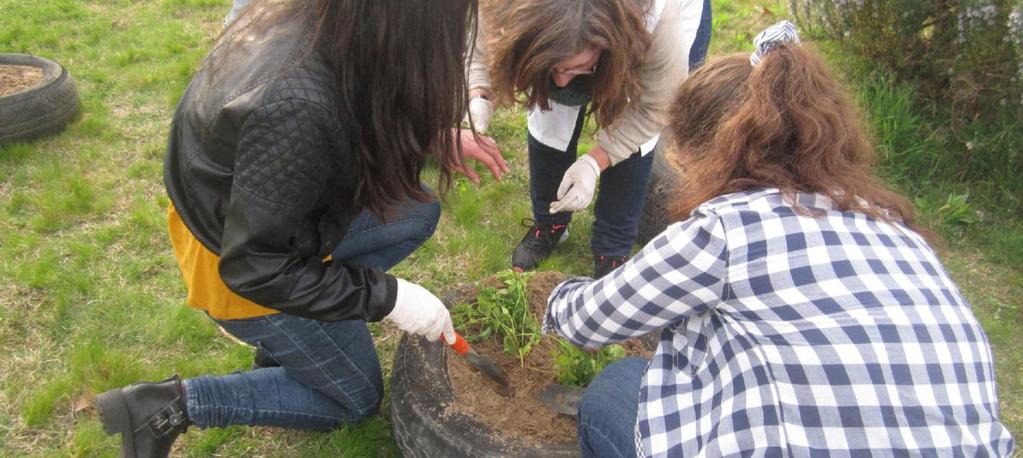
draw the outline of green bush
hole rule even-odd
[[[930,99],[950,102],[957,115],[966,118],[990,112],[991,106],[1023,105],[1023,2],[1011,0],[790,0],[790,8],[799,19],[803,28],[839,43],[845,49],[861,56],[886,73],[895,75],[900,81],[918,83]]]

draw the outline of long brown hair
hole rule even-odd
[[[865,126],[862,115],[823,62],[810,51],[798,44],[781,44],[770,51],[756,67],[751,67],[748,54],[738,54],[721,58],[695,71],[679,88],[671,109],[671,130],[675,140],[675,155],[685,172],[687,183],[678,195],[674,216],[683,220],[700,204],[719,195],[760,187],[778,187],[794,202],[795,192],[826,194],[841,210],[858,212],[887,221],[900,221],[912,226],[914,214],[912,204],[904,197],[884,186],[871,171],[876,157],[872,138]]]
[[[484,4],[484,16],[489,29],[486,45],[488,51],[492,90],[497,101],[503,103],[519,100],[528,108],[550,109],[548,86],[553,66],[558,62],[571,57],[592,46],[603,49],[595,74],[589,112],[594,113],[599,126],[609,126],[624,112],[631,100],[637,100],[641,89],[639,76],[650,41],[650,35],[645,26],[645,17],[649,8],[650,0],[493,0]]]
[[[458,124],[467,106],[467,84],[463,68],[467,44],[475,33],[478,0],[299,0],[277,1],[256,0],[223,35],[260,35],[260,31],[292,15],[300,15],[309,20],[290,23],[309,28],[312,38],[310,52],[317,52],[331,69],[337,88],[337,110],[342,116],[356,155],[359,172],[355,204],[382,216],[396,204],[409,199],[428,201],[433,197],[420,185],[420,173],[432,154],[439,163],[439,190],[442,195],[450,188],[453,168],[461,164],[461,147],[458,136],[452,128]]]

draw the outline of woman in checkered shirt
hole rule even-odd
[[[800,46],[790,23],[775,25],[757,37],[757,53],[724,57],[696,71],[681,87],[673,104],[671,130],[676,133],[674,159],[685,173],[689,185],[676,196],[678,221],[645,246],[637,256],[601,280],[573,279],[559,285],[551,294],[543,326],[588,349],[663,329],[656,353],[649,361],[631,357],[608,366],[587,389],[579,408],[579,441],[584,456],[1007,456],[1014,441],[1000,422],[992,355],[984,333],[963,296],[914,225],[911,202],[884,186],[871,172],[875,151],[859,112],[819,58]]]

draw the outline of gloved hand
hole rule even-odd
[[[567,169],[560,184],[557,194],[559,200],[551,203],[549,213],[565,211],[573,212],[586,208],[592,200],[600,170],[598,163],[588,154],[584,154]]]
[[[443,304],[434,294],[417,284],[399,278],[395,305],[391,313],[384,318],[392,322],[400,329],[407,332],[424,336],[430,341],[435,341],[443,334],[445,342],[451,344],[455,342],[453,325],[448,311]]]
[[[491,119],[493,112],[493,108],[490,101],[483,97],[478,96],[473,98],[469,102],[469,111],[467,115],[471,117],[477,133],[485,133]],[[468,123],[468,118],[464,121]]]

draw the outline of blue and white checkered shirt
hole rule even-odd
[[[636,430],[637,451],[640,456],[1007,456],[1014,441],[1000,422],[992,355],[985,335],[970,307],[924,240],[908,228],[833,208],[826,196],[803,194],[796,196],[800,207],[823,215],[815,218],[797,212],[776,188],[724,195],[700,206],[689,220],[671,225],[631,260],[601,280],[573,279],[559,285],[552,293],[543,326],[589,349],[666,328],[642,381]]]

